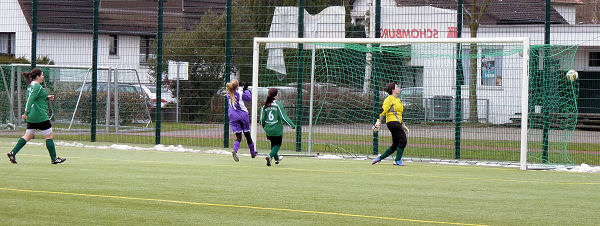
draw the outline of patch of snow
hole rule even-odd
[[[55,143],[58,146],[75,147],[95,149],[106,149],[129,150],[151,151],[174,152],[192,152],[196,153],[201,151],[193,149],[186,149],[181,145],[175,146],[171,145],[167,146],[160,144],[153,147],[142,147],[126,145],[113,144],[109,146],[103,145],[85,145],[81,143],[75,142],[70,143],[66,142],[59,141]]]
[[[205,153],[212,154],[218,154],[227,155],[231,155],[232,153],[231,151],[227,151],[220,149],[213,149],[205,151]]]
[[[188,152],[197,153],[201,151],[193,149],[187,149],[182,146],[183,145],[172,146],[174,145],[165,146],[161,144],[157,145],[155,145],[154,148],[155,149],[159,151],[170,152]]]
[[[584,163],[580,164],[582,165],[571,167],[559,166],[552,170],[558,171],[573,172],[595,173],[600,173],[600,166],[593,167],[588,165]]]
[[[27,142],[28,145],[39,145],[37,146],[45,145],[45,143],[30,142]],[[18,143],[14,142],[15,145]]]
[[[320,155],[315,158],[322,159],[343,159],[343,157],[342,156],[327,154],[323,155]]]

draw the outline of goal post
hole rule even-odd
[[[529,57],[529,38],[524,38],[522,42],[523,42],[523,68],[521,96],[521,107],[522,119],[528,119],[529,103]],[[528,120],[521,120],[521,127],[520,166],[520,170],[527,170],[527,161],[528,141],[527,134],[528,124]]]
[[[257,142],[259,138],[257,135],[259,131],[258,120],[259,109],[263,100],[258,94],[265,91],[259,90],[277,82],[265,83],[261,83],[261,74],[265,69],[265,62],[270,61],[266,59],[267,45],[271,45],[271,50],[280,45],[283,48],[295,48],[298,44],[313,45],[313,51],[315,46],[322,45],[322,49],[333,48],[340,48],[340,46],[350,45],[397,46],[426,45],[430,44],[465,45],[469,44],[494,45],[508,44],[516,46],[511,54],[518,54],[521,59],[520,86],[519,88],[520,116],[522,120],[520,120],[519,161],[521,170],[527,170],[528,144],[528,122],[530,107],[529,93],[530,53],[530,40],[526,37],[504,38],[463,38],[387,39],[365,38],[338,38],[334,39],[328,38],[265,38],[255,37],[253,46],[252,77],[251,137]],[[408,54],[415,58],[419,57],[428,58],[430,53],[419,53],[413,47]],[[324,68],[329,66],[327,62],[317,66],[325,71],[330,70],[335,70]],[[360,78],[360,84],[366,84],[368,82],[366,78]],[[481,69],[482,59],[478,59],[477,70]],[[478,71],[478,78],[483,78],[483,72]],[[312,135],[312,128],[307,128],[306,132]],[[448,57],[441,53],[434,53],[442,57]],[[427,114],[430,114],[425,112],[425,121],[429,121]],[[357,73],[356,77],[364,77],[365,75]],[[305,112],[307,116],[313,114],[312,110],[311,112]],[[315,85],[313,81],[309,80],[311,84],[311,88]],[[374,109],[380,109],[381,103]],[[361,128],[370,129],[363,125]],[[478,84],[484,82],[477,80]],[[493,54],[505,54],[503,53],[490,53]],[[311,61],[314,62],[314,54]],[[365,125],[366,121],[360,121]],[[386,51],[379,49],[375,51]],[[312,48],[305,48],[306,51]],[[299,98],[306,98],[304,95]],[[368,48],[366,47],[356,47],[359,48]],[[423,100],[423,103],[429,101]],[[449,65],[453,67],[457,65]],[[489,89],[499,88],[493,87]],[[388,95],[384,93],[384,97]],[[281,72],[276,73],[281,75]],[[312,54],[305,54],[309,56]]]

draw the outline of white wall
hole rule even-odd
[[[568,5],[556,4],[552,4],[552,7],[570,24],[575,24],[576,22],[576,8],[575,6],[570,4]]]
[[[522,71],[522,64],[520,56],[507,56],[503,58],[503,73],[502,71],[503,82],[502,87],[490,87],[480,86],[479,80],[477,94],[479,98],[489,99],[490,106],[498,106],[490,109],[490,122],[495,123],[505,123],[509,122],[509,116],[513,115],[521,111],[519,105],[521,96],[520,94]],[[551,30],[551,44],[571,46],[577,46],[578,50],[575,55],[574,64],[574,69],[580,71],[600,71],[600,67],[588,67],[588,52],[593,51],[600,51],[600,28],[596,26],[586,25],[552,25]],[[424,92],[427,97],[431,97],[435,95],[454,95],[455,89],[453,89],[454,85],[455,68],[454,61],[441,58],[437,61],[433,61],[425,59],[420,62],[413,60],[414,65],[424,65],[425,87]],[[478,38],[519,37],[529,37],[532,45],[539,45],[544,43],[544,24],[540,25],[513,25],[509,26],[493,25],[482,26],[478,31]],[[469,29],[465,28],[462,37],[470,37]],[[562,70],[567,70],[573,68],[563,68],[570,65],[564,64]],[[468,94],[468,89],[463,89],[463,95]],[[441,65],[446,65],[447,69],[443,69]],[[481,62],[478,62],[479,69]],[[479,73],[478,71],[478,79],[480,79]],[[570,36],[567,34],[574,34]]]
[[[446,38],[450,36],[449,31],[456,28],[456,19],[457,15],[455,10],[441,9],[429,6],[409,7],[382,6],[381,13],[381,24],[380,37],[385,38]],[[373,36],[374,38],[375,21],[373,18],[372,23],[372,28]],[[420,12],[417,14],[414,12]]]
[[[479,103],[479,115],[482,119],[486,114],[490,123],[501,124],[510,122],[510,118],[521,111],[520,107],[522,72],[522,57],[519,53],[502,57],[502,86],[481,86],[481,61],[478,59],[478,67],[477,95],[479,99],[486,99],[489,103],[489,109],[483,109],[483,102]],[[455,22],[456,14],[454,10],[448,10],[425,6],[426,7],[382,7],[381,38],[407,38],[405,34],[398,36],[398,32],[386,34],[385,29],[391,30],[404,29],[416,29],[418,34],[426,29],[438,31],[438,36],[429,38],[443,38],[451,36],[451,28],[456,26]],[[454,57],[455,47],[427,47],[420,45],[412,45],[413,55],[410,64],[414,66],[423,66],[424,95],[427,99],[437,95],[454,96],[456,91],[455,86],[456,66]],[[596,26],[576,25],[551,25],[551,44],[574,46],[579,46],[575,59],[575,70],[600,71],[600,67],[594,68],[587,67],[587,52],[592,51],[600,51],[600,28]],[[544,44],[544,24],[538,25],[482,25],[478,31],[478,38],[519,37],[529,37],[532,45]],[[569,22],[574,22],[574,12],[569,7],[561,8],[557,8]],[[464,27],[462,37],[470,37],[469,28]],[[468,87],[463,85],[462,93],[464,97],[468,96]],[[408,38],[424,38],[421,36],[412,35]],[[374,23],[372,23],[371,35],[374,35]],[[427,54],[442,56],[434,58],[427,56]]]
[[[593,25],[585,25],[551,25],[551,32],[550,36],[551,44],[566,45],[593,46],[600,46],[600,27]],[[543,23],[538,25],[512,25],[508,26],[504,25],[482,25],[478,31],[478,37],[529,37],[532,45],[544,44],[544,27]],[[463,37],[470,37],[469,28],[465,27],[463,30]]]
[[[31,32],[28,26],[22,11],[17,1],[18,0],[0,0],[0,32],[14,32],[16,41],[15,46],[15,53],[16,57],[26,57],[28,60],[32,50],[28,47],[31,45]]]
[[[456,19],[456,11],[427,6],[415,7],[397,7],[382,7],[381,38],[450,38],[455,37]],[[477,93],[479,99],[485,99],[478,103],[480,118],[485,118],[491,123],[500,124],[510,122],[510,118],[520,111],[520,76],[522,76],[522,58],[516,54],[502,58],[502,74],[503,82],[502,86],[481,86],[480,71],[478,71]],[[410,66],[423,66],[423,77],[424,97],[429,98],[436,96],[455,96],[456,60],[456,49],[454,44],[416,44],[411,46],[413,56],[411,57]],[[469,93],[468,86],[463,86],[462,92],[463,98],[468,98]],[[463,118],[467,118],[469,112],[465,109]],[[478,70],[481,66],[481,60],[478,60],[477,65]],[[463,105],[468,107],[468,101],[464,101]],[[468,32],[462,37],[468,37]],[[419,12],[418,16],[413,12]]]
[[[75,66],[81,66],[90,67],[92,64],[92,52],[93,34],[71,33],[38,32],[38,48],[37,53],[39,57],[46,56],[55,62],[56,65]],[[113,56],[109,55],[110,35],[99,35],[98,48],[98,67],[102,68],[133,69],[137,70],[142,83],[149,83],[148,67],[140,67],[139,62],[140,36],[118,35],[118,46],[117,55]],[[127,71],[122,69],[119,73],[119,81],[129,83],[137,82],[137,77],[133,70]],[[106,77],[105,73],[99,73],[99,80],[103,81]]]
[[[498,124],[508,123],[510,118],[520,111],[520,97],[522,70],[522,57],[517,53],[513,53],[502,57],[502,86],[485,86],[481,85],[481,58],[477,62],[477,93],[478,99],[485,99],[478,103],[480,118],[487,118],[488,122]],[[436,96],[455,96],[456,92],[456,70],[455,45],[451,44],[428,44],[424,45],[418,44],[413,46],[413,55],[411,61],[411,66],[423,66],[424,86],[424,97],[429,98]],[[468,83],[462,86],[462,95],[463,99],[468,98],[469,94]],[[469,107],[468,101],[463,101],[463,106]],[[465,110],[463,118],[468,118]],[[464,74],[465,78],[468,78],[469,74]],[[510,50],[507,46],[504,50]]]
[[[38,36],[37,53],[38,57],[46,56],[55,62],[56,65],[79,66],[83,66],[90,67],[92,60],[92,34],[47,32],[39,31]],[[139,62],[140,36],[123,35],[119,35],[118,57],[109,56],[108,52],[109,44],[109,35],[99,35],[99,48],[98,67],[112,67],[122,69],[136,69],[143,84],[150,81],[148,76],[149,70],[147,66],[140,66]],[[14,32],[16,41],[15,46],[15,53],[16,57],[24,57],[31,61],[31,31],[23,13],[17,0],[2,0],[0,3],[0,32]],[[122,72],[121,78],[123,82],[137,82],[137,78],[134,73],[128,73]]]
[[[600,71],[600,67],[590,67],[589,64],[589,53],[592,52],[600,52],[600,46],[596,46],[590,47],[584,46],[579,48],[575,58],[579,60],[575,60],[575,66],[576,70],[581,71]],[[596,79],[600,79],[600,78],[596,78]]]
[[[550,38],[551,44],[556,45],[577,46],[578,50],[575,57],[575,70],[582,71],[600,71],[600,67],[589,67],[587,53],[590,51],[600,51],[600,27],[593,25],[582,25],[552,25]],[[544,25],[519,25],[505,26],[495,25],[489,26],[482,26],[479,30],[478,37],[529,37],[532,45],[539,45],[544,43]],[[469,35],[468,27],[462,36],[465,37]],[[525,29],[528,33],[524,33]]]
[[[456,17],[456,11],[427,6],[415,7],[401,7],[390,6],[382,7],[381,38],[440,38],[455,37]],[[487,118],[488,122],[498,124],[510,122],[510,118],[520,111],[520,97],[522,70],[522,58],[517,52],[509,56],[502,57],[502,86],[482,86],[480,73],[481,61],[477,62],[478,73],[477,90],[478,99],[486,99],[478,104],[480,118]],[[423,66],[423,74],[424,98],[431,98],[438,95],[449,96],[454,96],[456,91],[455,84],[456,72],[455,45],[449,44],[440,44],[420,45],[412,45],[411,66]],[[505,33],[483,27],[480,29],[481,37],[512,37],[523,32],[523,30],[519,30],[512,28],[497,27],[493,29],[506,29]],[[530,34],[535,41],[539,40],[543,41],[543,29],[541,35],[536,33]],[[468,97],[468,86],[464,85],[462,89],[463,97]],[[469,37],[468,29],[463,33],[463,37]],[[371,31],[374,36],[374,23],[372,23]],[[465,119],[468,112],[464,111]],[[468,106],[468,100],[463,104]],[[483,104],[488,100],[488,105]]]
[[[92,59],[91,55],[92,51],[92,34],[62,33],[58,33],[38,32],[38,46],[37,53],[38,57],[46,56],[55,62],[56,65],[75,66],[90,66]]]

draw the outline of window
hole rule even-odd
[[[479,49],[480,55],[479,53],[480,66],[479,70],[480,74],[480,78],[481,86],[502,86],[502,58],[501,54],[496,54],[502,49],[496,48],[485,47]],[[462,64],[463,67],[464,85],[469,85],[470,75],[470,49],[463,47]]]
[[[14,56],[15,52],[15,33],[8,33],[0,32],[0,55],[3,55]]]
[[[355,20],[355,24],[360,25],[358,24],[363,25],[365,24],[365,19],[363,18],[356,18]]]
[[[152,41],[151,37],[145,36],[141,36],[140,39],[140,56],[139,54],[140,59],[139,60],[140,64],[145,64],[149,63],[149,59],[154,59],[155,57],[152,46]]]
[[[589,52],[589,66],[592,67],[600,67],[600,52]]]
[[[109,55],[114,56],[118,55],[118,40],[117,35],[110,35],[109,42],[110,40],[109,49]]]
[[[502,72],[501,68],[502,62],[502,58],[501,54],[497,54],[501,49],[490,48],[486,48],[482,50],[481,65],[481,86],[502,86]]]

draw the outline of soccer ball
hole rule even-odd
[[[578,72],[574,70],[569,70],[566,74],[567,79],[572,82],[573,82],[578,79]]]
[[[6,128],[10,130],[15,130],[16,128],[17,127],[13,124],[9,122],[9,124],[8,122]]]

